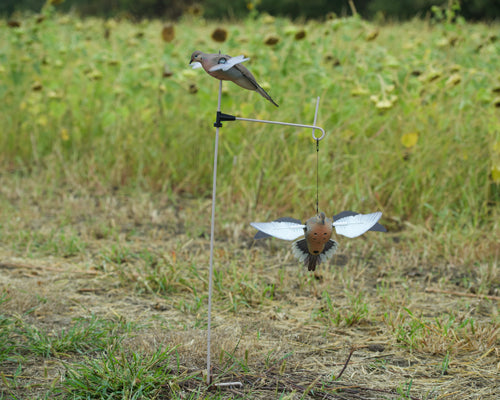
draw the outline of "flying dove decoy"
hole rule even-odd
[[[190,64],[194,68],[198,68],[201,66],[208,74],[217,79],[231,81],[243,88],[250,90],[257,91],[258,93],[277,107],[280,107],[278,105],[263,88],[259,85],[251,72],[245,67],[241,63],[250,59],[243,56],[231,57],[227,55],[217,54],[207,54],[200,51],[194,51],[191,56]]]
[[[260,231],[255,235],[255,239],[265,238],[271,236],[285,240],[294,240],[301,236],[305,238],[295,241],[292,245],[293,255],[305,264],[309,271],[315,271],[316,266],[332,257],[338,246],[337,242],[331,239],[334,226],[337,234],[352,238],[359,236],[370,230],[375,231],[384,232],[388,231],[378,221],[382,215],[381,211],[369,214],[361,214],[351,211],[344,211],[336,215],[331,219],[327,218],[324,212],[321,212],[317,215],[307,220],[305,224],[301,224],[301,221],[288,217],[280,218],[272,222],[252,222],[250,225]]]

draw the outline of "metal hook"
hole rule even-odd
[[[321,129],[322,133],[322,134],[318,139],[315,135],[315,129],[317,128],[313,128],[312,133],[312,138],[318,142],[323,139],[325,135],[325,131]],[[317,99],[315,112],[313,125],[316,126],[318,110],[319,108],[319,104],[320,98],[318,95]]]

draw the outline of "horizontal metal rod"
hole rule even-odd
[[[323,128],[317,126],[301,124],[291,123],[286,122],[274,121],[255,119],[236,117],[234,118],[237,120],[252,122],[256,122],[272,124],[291,126],[313,129],[313,139],[318,141],[323,139],[326,133],[325,132]],[[314,134],[315,129],[319,129],[322,133],[321,137],[317,138]]]

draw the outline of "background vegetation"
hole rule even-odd
[[[207,18],[220,19],[230,17],[244,18],[253,15],[256,11],[263,12],[276,16],[284,16],[292,18],[307,18],[324,19],[328,13],[335,13],[340,16],[352,15],[354,9],[364,18],[387,18],[393,20],[404,20],[418,16],[423,17],[430,16],[433,6],[450,8],[455,7],[460,8],[462,16],[469,20],[492,20],[500,18],[500,6],[496,0],[470,0],[466,1],[452,0],[357,0],[353,1],[345,0],[311,0],[306,2],[301,0],[147,0],[136,1],[127,0],[48,0],[54,4],[58,4],[61,10],[77,12],[83,15],[106,16],[128,15],[137,19],[149,17],[176,19],[189,9],[197,9]],[[46,0],[3,0],[0,6],[0,14],[10,15],[16,11],[30,10],[36,12],[40,11]]]
[[[191,50],[242,52],[252,59],[251,69],[282,106],[274,110],[254,94],[225,85],[223,108],[238,115],[311,122],[316,95],[322,97],[320,119],[329,134],[319,152],[322,207],[332,211],[351,206],[364,209],[382,208],[398,228],[407,220],[441,233],[451,229],[474,230],[494,222],[499,199],[498,180],[499,125],[498,112],[498,39],[487,26],[448,21],[455,11],[445,9],[417,32],[411,23],[381,28],[355,18],[294,25],[288,20],[265,15],[219,28],[196,15],[188,14],[181,25],[162,28],[160,21],[137,23],[95,19],[77,20],[73,16],[53,15],[53,7],[47,6],[43,15],[26,18],[20,26],[3,26],[1,62],[2,126],[0,162],[13,173],[50,173],[50,180],[93,187],[130,187],[208,197],[211,187],[212,136],[208,135],[217,85],[213,79],[187,68]],[[283,209],[297,214],[314,202],[315,152],[307,132],[239,123],[227,126],[221,163],[222,193],[229,204],[245,205],[247,210]],[[196,35],[187,26],[196,26]]]
[[[356,17],[338,18],[331,14],[322,21],[292,20],[255,11],[244,20],[209,21],[193,7],[176,22],[87,17],[58,13],[47,3],[38,14],[19,15],[0,21],[0,394],[0,399],[42,398],[97,399],[295,398],[496,399],[500,390],[498,379],[500,274],[499,269],[500,93],[498,25],[466,22],[452,6],[434,8],[429,19],[379,25]],[[254,241],[249,221],[266,221],[286,215],[305,220],[315,212],[317,148],[308,130],[227,121],[221,130],[216,225],[212,357],[214,382],[239,381],[244,385],[215,391],[205,385],[208,257],[215,113],[218,83],[203,71],[188,68],[191,51],[198,50],[250,56],[246,65],[281,107],[276,108],[257,94],[225,82],[221,110],[238,116],[312,123],[317,96],[321,97],[318,124],[328,131],[319,148],[319,207],[330,215],[348,208],[362,212],[381,210],[388,234],[370,233],[354,241],[339,237],[339,253],[313,275],[291,257],[289,243],[275,240]]]

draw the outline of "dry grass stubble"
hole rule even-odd
[[[424,256],[408,243],[419,237],[409,230],[377,236],[371,234],[360,240],[341,240],[339,253],[328,266],[322,265],[316,276],[309,274],[294,261],[285,242],[273,241],[253,243],[251,228],[235,215],[219,216],[216,247],[212,353],[215,381],[239,380],[244,387],[228,389],[227,397],[252,393],[253,397],[266,398],[282,392],[291,394],[291,399],[328,393],[327,398],[441,398],[495,398],[500,388],[498,381],[499,364],[498,263],[486,261],[473,265],[462,255],[462,263],[450,264],[433,251]],[[2,305],[2,312],[51,333],[67,329],[75,318],[95,314],[100,318],[132,324],[121,345],[128,351],[151,353],[159,347],[176,347],[180,369],[197,377],[178,381],[181,392],[205,390],[200,376],[206,361],[206,311],[209,211],[205,200],[171,199],[143,194],[117,195],[72,194],[29,195],[29,184],[23,192],[10,195],[11,215],[2,214],[3,236],[0,258],[0,287],[11,299]],[[48,357],[26,355],[19,387],[41,396],[64,375],[64,364],[83,360],[82,355],[64,354]],[[9,363],[3,374],[13,376],[17,363]],[[339,380],[331,380],[341,373],[351,351],[355,350]],[[424,238],[420,248],[432,247]],[[75,249],[67,237],[75,237]],[[29,235],[37,230],[42,236]],[[57,236],[64,231],[66,240]]]

